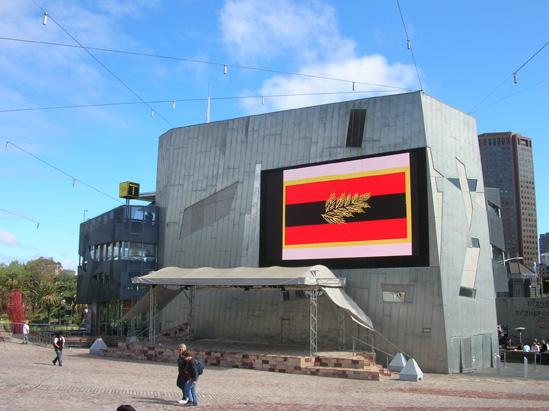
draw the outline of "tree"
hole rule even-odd
[[[49,325],[51,322],[51,314],[52,310],[60,305],[62,299],[58,293],[58,282],[46,282],[41,291],[41,296],[39,300],[39,306],[45,309],[47,313],[48,323]]]
[[[5,314],[11,301],[13,291],[22,289],[25,276],[25,266],[17,261],[13,261],[8,265],[0,264],[0,311]]]

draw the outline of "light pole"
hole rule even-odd
[[[83,220],[85,223],[86,219],[86,212],[88,212],[88,210],[84,209],[83,214]]]
[[[525,329],[524,327],[518,327],[514,329],[519,332],[519,342],[522,343],[522,331],[526,330]]]
[[[523,257],[514,257],[510,258],[498,261],[500,263],[503,265],[505,265],[507,262],[517,260],[523,260]]]

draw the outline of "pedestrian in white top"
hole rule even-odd
[[[30,330],[30,328],[27,322],[25,322],[22,328],[23,341],[22,344],[28,344],[28,337]]]

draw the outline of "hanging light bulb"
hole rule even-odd
[[[75,187],[76,180],[77,179],[73,178],[73,187]]]
[[[514,76],[514,83],[517,84],[518,83],[517,74],[515,71]]]
[[[8,140],[5,145],[5,151],[9,150],[8,149],[8,146],[9,142]]]
[[[227,65],[224,65],[224,69],[223,74],[227,74]]]
[[[411,41],[408,37],[407,42],[407,49],[410,50],[411,48]]]
[[[355,91],[355,82],[352,82],[352,91]]]
[[[151,116],[152,118],[154,114],[154,110],[152,109],[151,109]]]
[[[173,100],[172,105],[172,109],[175,109],[175,102],[177,101]]]
[[[39,221],[37,224],[37,229],[39,229]]]
[[[262,96],[262,105],[266,104],[264,102],[264,96]]]
[[[46,25],[48,16],[47,12],[45,12],[43,18],[43,20],[42,24],[45,25]]]

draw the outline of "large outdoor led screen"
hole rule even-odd
[[[333,268],[384,267],[397,266],[428,266],[428,244],[425,149],[417,150],[281,169],[263,171],[261,193],[260,266],[277,265],[290,266],[320,264]]]

